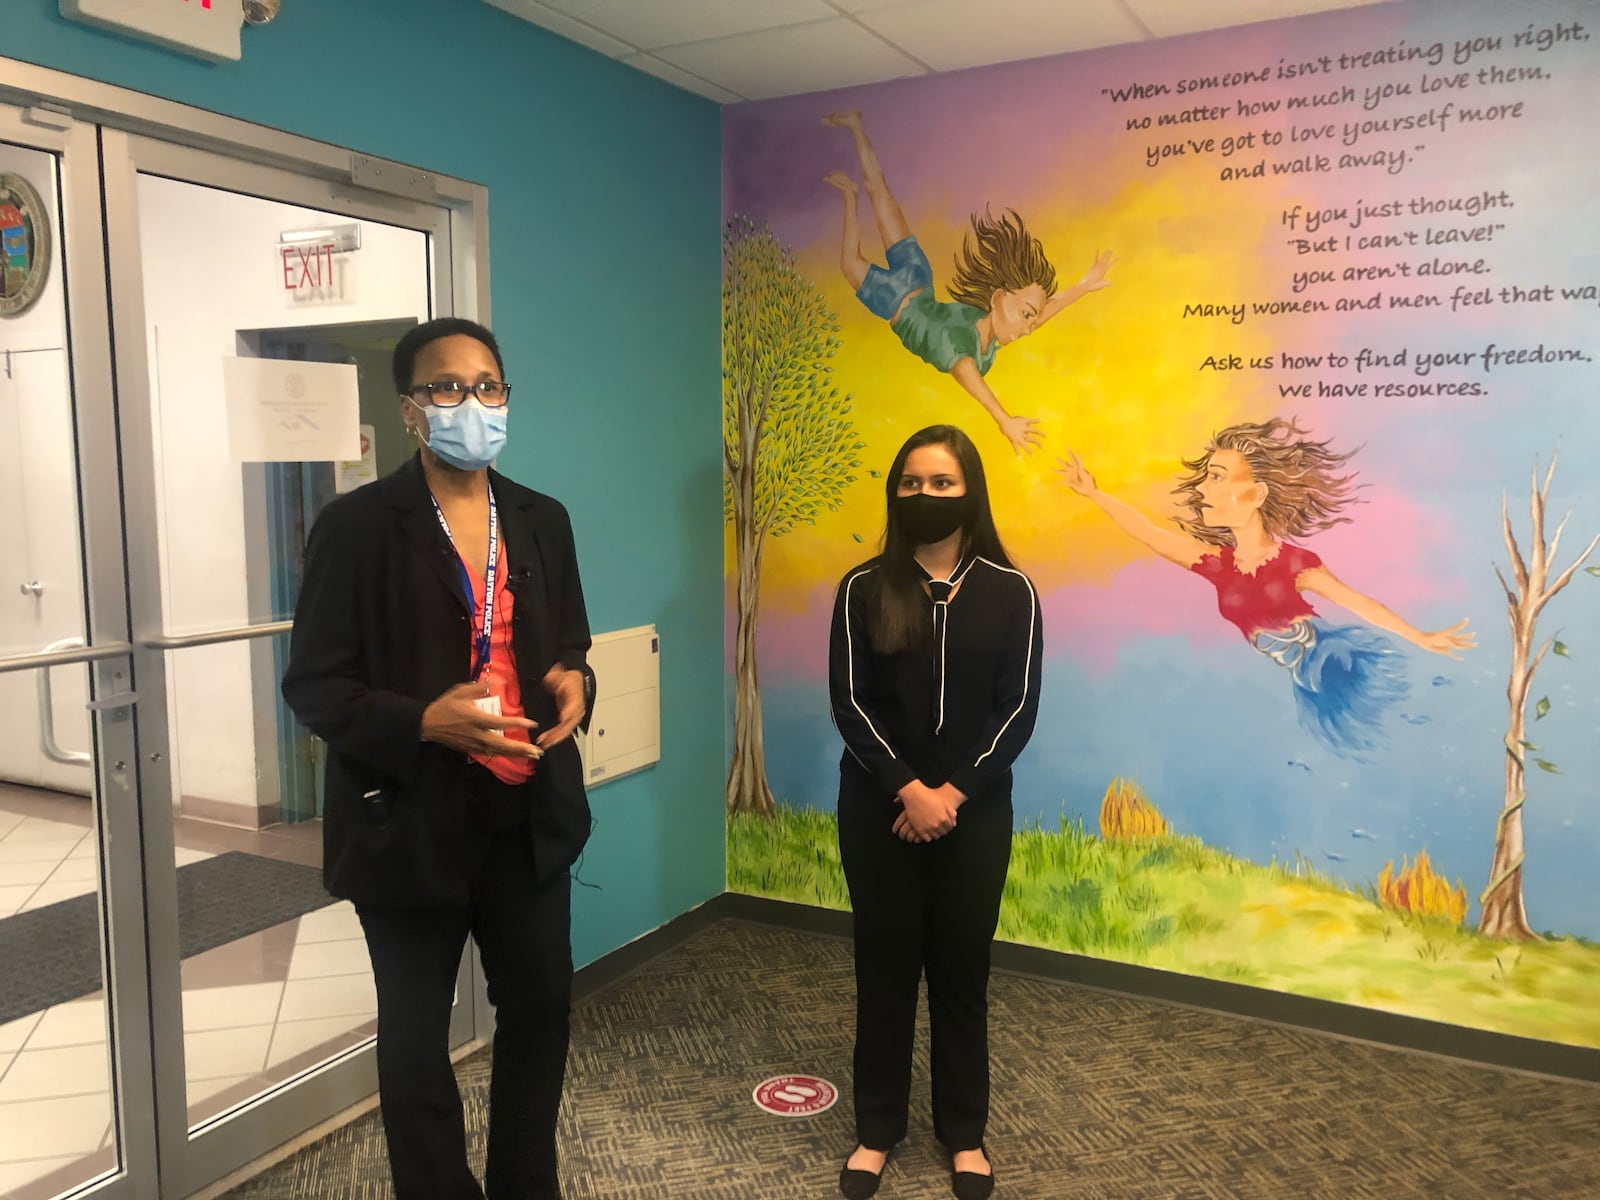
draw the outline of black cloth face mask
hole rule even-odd
[[[915,493],[894,498],[896,522],[911,541],[918,545],[928,545],[942,541],[964,526],[971,510],[971,497],[966,495],[952,497]]]

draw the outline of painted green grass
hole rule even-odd
[[[780,807],[774,820],[748,815],[728,816],[727,858],[728,888],[732,891],[838,909],[849,909],[848,893],[839,859],[837,826],[834,814],[806,808]]]
[[[1494,941],[1444,920],[1418,918],[1380,906],[1373,886],[1355,887],[1317,871],[1307,862],[1261,865],[1231,856],[1187,835],[1110,843],[1063,818],[1054,829],[1031,826],[1016,833],[997,937],[1003,940],[1256,986],[1549,1041],[1600,1047],[1600,947],[1583,939],[1558,937],[1527,944]],[[848,908],[833,813],[781,807],[773,820],[737,815],[728,821],[728,885],[731,890],[838,909]]]

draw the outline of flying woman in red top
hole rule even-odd
[[[1334,625],[1319,616],[1303,594],[1311,592],[1345,608],[1371,626],[1393,633],[1424,649],[1454,658],[1476,644],[1464,621],[1441,631],[1422,632],[1379,602],[1339,581],[1313,551],[1283,539],[1304,537],[1349,521],[1342,511],[1354,501],[1354,474],[1340,473],[1352,454],[1332,451],[1329,442],[1310,439],[1294,420],[1236,424],[1216,433],[1203,456],[1183,462],[1188,471],[1174,491],[1193,516],[1172,528],[1101,492],[1087,468],[1074,453],[1058,467],[1069,488],[1095,503],[1120,529],[1161,556],[1205,578],[1216,587],[1220,614],[1239,629],[1252,646],[1290,672],[1301,725],[1340,756],[1359,760],[1380,744],[1384,714],[1409,691],[1399,653],[1389,638],[1363,625]]]

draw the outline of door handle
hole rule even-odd
[[[92,754],[85,752],[63,750],[56,741],[53,723],[53,697],[50,676],[50,667],[44,666],[37,670],[36,677],[41,749],[45,756],[52,761],[66,765],[92,765]],[[57,641],[45,647],[43,653],[51,653],[82,648],[85,644],[81,639],[69,638]]]
[[[31,595],[37,598],[41,596],[44,589],[43,585],[40,581],[35,580],[20,584],[20,593],[24,595]],[[81,641],[75,641],[73,644],[80,647],[83,643]]]
[[[275,636],[291,632],[294,624],[292,620],[282,620],[185,635],[155,635],[144,638],[141,643],[145,648],[164,651],[184,649],[227,642]]]
[[[94,662],[129,655],[135,649],[129,642],[109,642],[86,648],[80,640],[70,638],[66,644],[81,648],[25,654],[20,656],[0,658],[0,673],[46,669],[50,667]]]

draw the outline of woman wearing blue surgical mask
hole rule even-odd
[[[505,446],[511,393],[499,347],[489,329],[448,317],[413,328],[395,348],[393,366],[402,420],[420,447],[399,470],[328,505],[309,534],[283,694],[301,722],[327,742],[323,868],[329,892],[354,903],[367,940],[378,994],[378,1087],[398,1200],[484,1197],[559,1198],[555,1135],[566,1057],[572,971],[569,868],[589,835],[590,819],[572,730],[587,718],[594,690],[586,659],[590,638],[568,515],[559,502],[519,485],[490,467]],[[487,1170],[482,1189],[468,1166],[461,1106],[446,1049],[458,962],[469,934],[478,945],[496,1015]]]
[[[989,1102],[987,995],[990,951],[1009,862],[1012,829],[1011,764],[1031,737],[1038,708],[1042,646],[1038,600],[1027,577],[1010,564],[994,526],[981,459],[969,437],[953,426],[932,426],[908,438],[889,471],[883,553],[848,573],[838,588],[830,641],[830,690],[834,720],[843,738],[838,813],[840,856],[851,899],[857,988],[854,1094],[857,1143],[839,1175],[840,1192],[853,1200],[875,1195],[892,1148],[906,1136],[918,983],[926,975],[930,1026],[934,1133],[949,1155],[951,1188],[958,1200],[986,1200],[995,1186],[985,1144]]]

